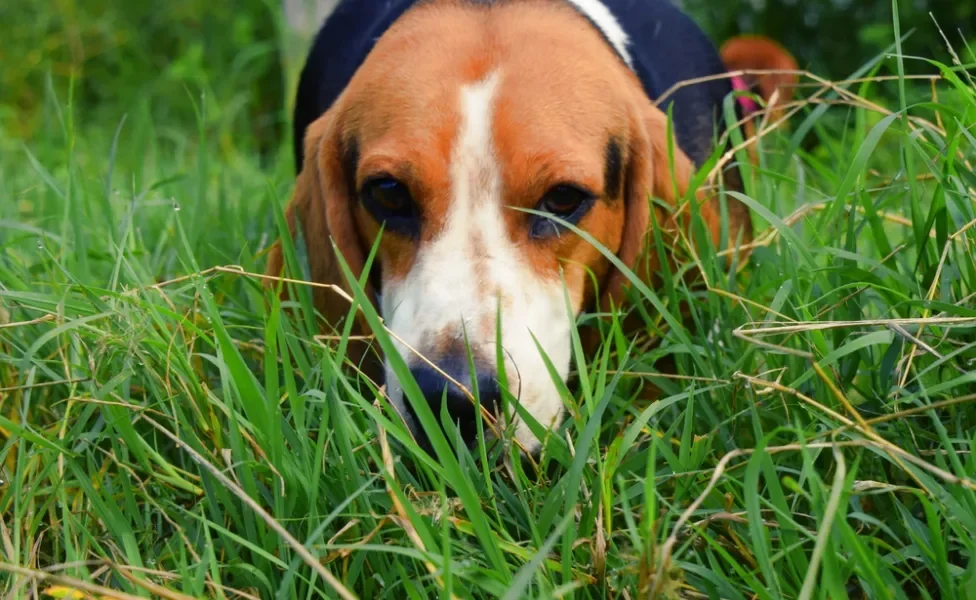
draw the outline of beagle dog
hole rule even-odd
[[[285,214],[292,236],[300,229],[306,248],[311,281],[349,289],[334,250],[338,250],[354,275],[362,277],[366,257],[381,235],[366,290],[437,417],[443,402],[467,442],[476,437],[475,406],[468,391],[476,381],[480,405],[491,413],[498,408],[502,385],[543,428],[560,424],[565,404],[548,366],[565,382],[571,368],[571,327],[582,312],[624,302],[624,276],[593,245],[552,217],[582,229],[643,279],[651,282],[662,261],[648,241],[653,219],[664,229],[688,226],[649,198],[674,206],[683,200],[695,169],[709,157],[722,130],[721,106],[733,89],[755,86],[766,101],[778,85],[780,102],[790,95],[782,80],[729,81],[726,70],[796,66],[781,47],[762,39],[736,39],[721,55],[693,21],[666,0],[341,0],[316,36],[298,86],[294,125],[297,184]],[[340,331],[351,306],[337,293],[319,286],[313,300],[326,324]],[[377,374],[385,379],[388,396],[419,437],[411,407],[387,362],[377,359]],[[749,211],[729,200],[729,239],[751,240]],[[536,451],[541,442],[511,410],[503,419],[524,449]],[[717,245],[721,223],[718,201],[699,192],[700,211]],[[280,239],[271,249],[266,273],[276,280],[283,275],[284,261]],[[683,80],[706,79],[680,88],[660,107],[653,101]],[[740,101],[740,119],[758,107]],[[672,116],[674,145],[668,140],[668,110]],[[354,332],[368,335],[366,322],[356,322]],[[508,381],[499,382],[499,356]],[[469,373],[469,348],[476,369]]]

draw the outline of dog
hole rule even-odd
[[[566,382],[571,367],[571,330],[578,315],[597,306],[624,306],[626,277],[595,247],[565,226],[566,222],[587,233],[644,281],[652,281],[663,260],[648,242],[654,219],[665,230],[688,226],[648,198],[652,196],[673,207],[684,198],[695,170],[710,157],[723,126],[720,107],[733,90],[756,89],[763,100],[789,100],[789,79],[720,77],[731,69],[794,68],[795,62],[785,49],[765,38],[735,38],[719,53],[700,28],[668,0],[341,0],[315,37],[298,85],[294,118],[296,187],[285,213],[292,237],[300,230],[306,246],[310,281],[350,289],[337,259],[337,250],[357,279],[381,231],[376,259],[364,287],[436,417],[446,399],[446,409],[468,443],[476,437],[475,405],[468,391],[476,382],[480,406],[492,415],[498,408],[503,386],[544,429],[560,425],[565,402],[549,369]],[[418,436],[416,416],[389,364],[379,357],[374,365],[392,403]],[[326,325],[340,331],[351,305],[338,293],[318,285],[313,300]],[[748,242],[753,234],[747,208],[729,200],[729,239]],[[503,416],[523,450],[537,452],[542,440],[512,411]],[[717,245],[722,222],[717,199],[698,193],[699,211]],[[273,284],[283,276],[284,260],[280,239],[270,249],[266,273]],[[759,107],[745,98],[736,108],[744,120]],[[661,107],[654,101],[681,81],[702,80],[676,89]],[[368,324],[357,319],[353,331],[368,336]],[[499,356],[508,381],[499,383]],[[670,110],[674,140],[668,138]]]

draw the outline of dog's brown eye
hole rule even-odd
[[[383,210],[393,212],[400,212],[412,206],[412,199],[409,191],[405,185],[395,179],[383,177],[371,180],[365,184],[364,190],[370,201]]]
[[[551,189],[543,199],[541,209],[557,216],[563,217],[571,215],[582,205],[593,198],[590,194],[572,186],[566,185],[560,185]]]
[[[547,213],[561,220],[574,225],[582,218],[593,204],[595,197],[592,193],[572,185],[562,184],[550,189],[539,203],[537,211]],[[564,226],[550,217],[538,216],[533,219],[530,234],[533,238],[542,239],[558,235]]]
[[[369,179],[364,183],[360,193],[363,206],[380,222],[385,224],[388,230],[402,234],[416,236],[419,230],[419,215],[407,185],[391,177],[381,176]]]

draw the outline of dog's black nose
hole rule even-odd
[[[472,399],[459,387],[429,365],[424,364],[412,368],[411,372],[438,422],[441,423],[441,409],[444,405],[452,422],[459,428],[464,442],[469,444],[474,441],[477,434],[476,412],[477,408]],[[477,397],[483,407],[493,416],[500,399],[500,390],[494,371],[476,369]],[[438,362],[438,368],[451,378],[465,387],[474,397],[474,389],[470,372],[466,361],[449,361]],[[485,421],[482,426],[487,430],[490,425]]]

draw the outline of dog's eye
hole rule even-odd
[[[367,181],[363,188],[365,198],[369,203],[386,212],[393,213],[401,213],[412,207],[413,202],[407,186],[393,178],[385,177],[379,177]]]
[[[573,185],[561,184],[550,189],[539,203],[537,210],[548,213],[568,223],[575,224],[582,218],[593,204],[595,197],[592,193]],[[546,217],[538,216],[533,219],[531,234],[533,238],[545,238],[557,235],[562,229],[562,225]]]
[[[368,179],[363,185],[360,194],[363,205],[379,222],[384,223],[387,229],[393,232],[408,235],[415,235],[418,230],[418,211],[407,185],[391,177],[385,176],[380,176]]]
[[[592,198],[590,194],[579,189],[568,185],[560,185],[551,189],[542,200],[540,208],[545,211],[564,218],[574,213],[583,204]]]

